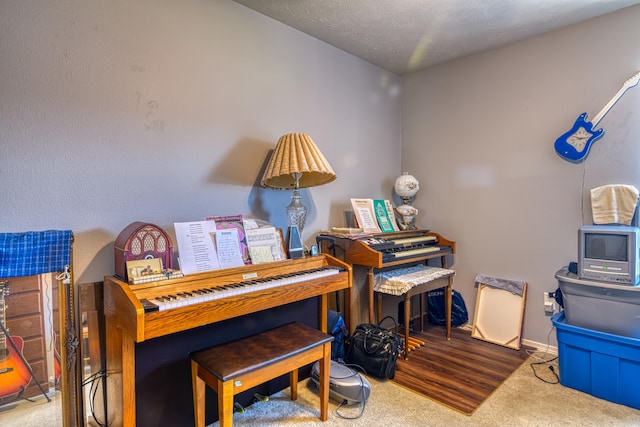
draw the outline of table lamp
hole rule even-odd
[[[305,224],[307,209],[301,202],[298,189],[322,185],[334,181],[336,176],[333,170],[309,135],[301,133],[292,133],[281,136],[273,152],[260,183],[265,187],[284,190],[293,189],[292,200],[286,209],[289,226],[286,239],[287,250],[290,258],[301,258],[304,253],[301,233]]]
[[[419,182],[415,177],[405,172],[401,176],[396,179],[394,186],[395,192],[403,200],[403,204],[394,209],[401,219],[398,224],[402,230],[416,230],[415,217],[419,211],[409,203],[415,196],[419,189]]]

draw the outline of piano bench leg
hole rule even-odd
[[[410,304],[411,298],[408,294],[405,294],[404,299],[404,327],[405,331],[404,350],[404,359],[408,358],[409,351],[410,323],[410,312],[411,308]]]
[[[298,396],[297,394],[298,380],[298,369],[294,369],[294,370],[290,372],[290,389],[291,399],[292,401],[296,401]]]

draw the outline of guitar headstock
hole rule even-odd
[[[625,89],[630,88],[635,86],[639,83],[640,79],[640,71],[633,76],[627,80],[625,82],[623,85],[625,88]]]

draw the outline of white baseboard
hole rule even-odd
[[[545,352],[550,354],[557,355],[558,351],[557,347],[546,344],[533,341],[524,339],[521,340],[521,344],[528,347],[532,347],[541,352]],[[461,328],[468,331],[472,331],[472,324],[465,324],[459,328]]]
[[[558,355],[558,351],[557,347],[533,341],[522,339],[521,343],[526,346],[533,347],[538,351],[540,352],[544,352],[555,355]]]

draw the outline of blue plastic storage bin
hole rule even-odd
[[[556,328],[558,345],[560,380],[562,385],[588,393],[596,397],[635,408],[640,410],[640,339],[625,337],[566,324],[564,311],[553,315],[551,319]]]

